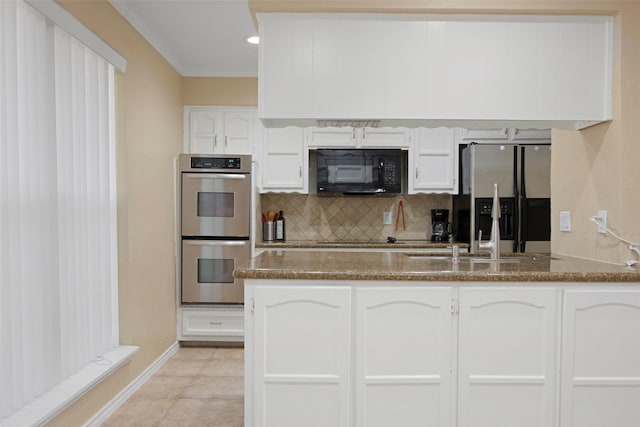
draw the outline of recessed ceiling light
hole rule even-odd
[[[245,39],[247,43],[256,45],[259,44],[259,37],[257,36],[249,36]]]

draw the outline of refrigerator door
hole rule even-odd
[[[520,188],[526,192],[526,197],[537,198],[550,198],[550,193],[551,189],[550,184],[551,145],[527,145],[520,148],[521,161],[523,165],[524,175],[524,184],[522,181],[522,172],[520,175]]]
[[[502,216],[500,220],[501,236],[501,252],[513,252],[515,243],[514,238],[518,226],[517,219],[517,207],[514,199],[517,195],[515,186],[517,173],[516,166],[517,147],[513,145],[491,144],[471,144],[471,195],[472,199],[470,209],[471,230],[470,243],[472,248],[476,248],[478,239],[479,230],[482,230],[483,241],[489,240],[491,223],[490,215],[491,209],[491,198],[493,194],[493,184],[497,182],[501,204]]]
[[[475,144],[471,146],[471,159],[472,167],[471,182],[472,194],[474,198],[483,197],[492,197],[493,193],[493,183],[499,183],[499,197],[510,197],[514,196],[515,161],[516,147],[511,145]]]
[[[519,177],[520,199],[519,208],[521,217],[520,224],[520,231],[518,241],[518,251],[523,252],[540,252],[549,253],[551,249],[550,240],[550,179],[551,145],[527,145],[519,147],[519,160],[520,170]]]

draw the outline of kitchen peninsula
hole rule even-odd
[[[245,426],[498,426],[634,426],[640,424],[640,365],[640,270],[610,264],[558,256],[520,255],[494,261],[473,255],[461,257],[456,263],[450,256],[420,253],[281,251],[271,250],[263,253],[236,269],[235,276],[245,279]]]

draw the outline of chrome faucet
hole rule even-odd
[[[482,234],[482,230],[479,231],[478,242],[479,249],[489,249],[491,254],[491,259],[499,259],[500,255],[500,232],[499,219],[501,215],[498,193],[498,184],[494,182],[494,188],[492,212],[492,223],[489,242],[483,243],[481,242]]]

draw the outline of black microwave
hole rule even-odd
[[[398,194],[402,192],[402,174],[404,163],[402,150],[398,149],[318,149],[317,154],[317,194],[339,193],[346,194],[369,195]]]

